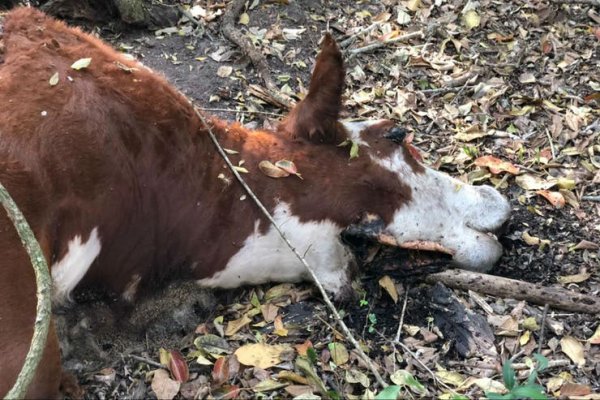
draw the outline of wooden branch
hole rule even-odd
[[[51,280],[47,264],[41,248],[24,216],[4,186],[0,182],[0,200],[14,226],[31,261],[35,274],[37,289],[37,300],[36,315],[32,340],[22,368],[12,389],[6,394],[6,398],[24,398],[27,390],[33,378],[44,351],[50,324],[51,310]]]
[[[269,66],[263,56],[253,45],[248,38],[243,35],[240,31],[235,28],[235,22],[238,16],[241,12],[245,4],[245,0],[233,0],[223,15],[223,23],[221,30],[224,36],[239,47],[251,60],[257,71],[264,83],[271,97],[277,99],[277,102],[286,109],[291,109],[293,105],[293,101],[288,97],[280,93],[279,89],[271,77]]]
[[[546,287],[517,280],[469,271],[453,269],[427,276],[426,281],[430,283],[440,282],[452,288],[464,290],[472,290],[477,292],[504,298],[512,298],[526,301],[543,306],[547,303],[551,307],[564,310],[594,314],[600,313],[600,298],[596,296],[589,296],[573,292],[562,288],[552,287]]]
[[[249,93],[254,96],[268,103],[280,108],[285,109],[289,108],[289,104],[280,102],[282,99],[277,94],[277,93],[267,89],[259,85],[253,84],[249,84]]]

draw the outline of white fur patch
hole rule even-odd
[[[408,185],[412,191],[412,201],[396,211],[392,222],[386,229],[400,242],[419,240],[436,242],[456,252],[453,259],[458,266],[467,269],[487,272],[501,256],[502,248],[498,241],[486,233],[499,228],[508,218],[510,211],[510,204],[499,192],[488,186],[471,186],[440,172],[427,168],[424,173],[415,173],[404,158],[404,152],[400,149],[387,159],[371,158],[385,168],[398,174],[399,180]]]
[[[71,292],[84,276],[93,262],[99,254],[101,250],[101,244],[98,233],[98,229],[96,226],[91,232],[87,241],[84,244],[80,235],[75,236],[68,244],[68,251],[62,259],[54,264],[51,268],[51,273],[53,281],[53,300],[59,303],[63,302],[69,298]]]
[[[309,273],[288,247],[275,229],[271,225],[265,235],[258,232],[259,221],[255,221],[255,231],[246,239],[242,248],[229,261],[224,269],[210,278],[205,278],[198,281],[201,286],[229,288],[238,287],[245,284],[259,284],[271,281],[292,282],[309,279]],[[274,209],[273,218],[298,252],[305,258],[327,290],[336,294],[346,285],[350,284],[347,274],[347,269],[352,257],[350,253],[342,244],[340,240],[341,227],[328,220],[317,222],[300,222],[299,218],[291,214],[289,204],[281,203]]]
[[[367,128],[388,120],[381,119],[376,120],[352,121],[341,121],[348,134],[349,139],[358,144],[369,147],[369,144],[363,140],[361,136],[361,132]]]

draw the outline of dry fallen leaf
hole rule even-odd
[[[566,202],[564,197],[560,192],[545,190],[540,190],[536,191],[537,194],[543,197],[551,203],[555,208],[559,209],[563,207],[565,207],[564,206]]]
[[[266,160],[262,160],[258,166],[261,172],[267,176],[273,178],[278,178],[289,177],[290,173],[280,168],[274,164]]]
[[[233,70],[233,67],[231,66],[220,66],[217,71],[217,74],[218,76],[223,78],[228,77],[232,74]]]
[[[478,13],[474,10],[470,10],[464,14],[463,17],[463,23],[468,29],[472,29],[479,26],[481,21],[481,18]]]
[[[92,59],[90,58],[83,58],[74,62],[71,66],[71,68],[75,70],[79,70],[87,68],[91,63]]]
[[[534,175],[530,174],[523,174],[515,178],[515,182],[524,189],[529,190],[535,190],[548,189],[557,184],[556,180],[552,180],[548,181],[544,179]]]
[[[591,393],[591,386],[587,385],[572,383],[568,382],[563,385],[560,390],[561,397],[565,396],[568,398],[572,398],[572,396],[585,396]]]
[[[579,367],[585,366],[586,361],[584,355],[584,349],[582,344],[578,340],[571,336],[564,336],[560,342],[561,346],[561,350]]]
[[[288,329],[285,328],[283,324],[281,315],[278,315],[274,320],[274,329],[273,333],[279,336],[284,337],[288,335]]]
[[[171,379],[168,372],[162,369],[154,370],[154,375],[151,383],[151,387],[154,392],[159,399],[171,400],[178,394],[180,387],[181,383]]]
[[[349,356],[348,352],[346,348],[342,343],[338,342],[332,342],[334,343],[329,343],[328,348],[331,354],[332,359],[335,364],[339,366],[344,364],[348,362]]]
[[[225,330],[225,335],[227,336],[231,336],[238,332],[240,330],[251,322],[253,322],[252,321],[251,317],[250,319],[247,314],[244,314],[241,318],[231,321],[229,321]]]
[[[581,240],[579,243],[569,250],[596,250],[600,249],[600,245],[596,243],[585,240]]]
[[[587,272],[588,271],[584,268],[577,274],[564,276],[560,276],[558,277],[558,281],[562,284],[576,283],[580,283],[585,281],[591,277],[591,274]]]
[[[394,281],[387,275],[386,275],[379,279],[379,285],[386,290],[386,291],[390,296],[393,299],[394,303],[398,303],[398,294],[395,285]]]
[[[58,84],[59,80],[59,73],[57,72],[55,72],[51,77],[49,80],[50,87],[51,86],[55,86]]]
[[[492,174],[499,174],[504,171],[514,175],[518,174],[520,170],[518,167],[509,162],[501,160],[495,157],[491,156],[483,156],[478,158],[474,161],[475,165],[480,166],[487,167]]]
[[[254,344],[246,344],[236,350],[234,354],[236,355],[240,363],[247,366],[252,366],[264,369],[266,369],[278,364],[281,362],[281,355],[291,349],[290,347],[283,345],[270,345],[262,343],[258,343]]]

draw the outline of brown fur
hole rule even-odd
[[[135,273],[141,276],[140,290],[178,273],[197,278],[210,277],[223,268],[253,230],[255,220],[260,219],[263,232],[268,225],[251,200],[239,200],[244,193],[227,170],[187,100],[158,75],[125,58],[98,40],[32,9],[20,8],[7,15],[4,30],[4,63],[0,65],[0,180],[15,198],[44,247],[50,265],[65,256],[69,240],[80,234],[84,243],[92,229],[98,226],[103,249],[79,285],[105,288],[121,294]],[[345,227],[368,211],[389,221],[397,207],[411,199],[411,189],[399,182],[396,175],[372,163],[367,155],[348,162],[348,149],[335,146],[346,137],[338,121],[344,75],[341,55],[332,37],[326,35],[308,94],[283,122],[278,132],[249,131],[239,125],[211,119],[212,128],[224,147],[239,151],[233,162],[243,160],[250,173],[243,176],[271,211],[278,199],[291,203],[293,213],[304,221],[329,219]],[[0,354],[10,362],[0,363],[0,395],[6,392],[12,385],[22,363],[31,336],[35,312],[35,288],[31,268],[8,219],[0,217]],[[52,329],[43,362],[28,397],[56,396],[60,374],[57,340]],[[261,160],[292,159],[305,179],[291,177],[276,180],[265,176],[256,167]],[[91,56],[91,66],[78,72],[69,67],[74,61]],[[60,82],[54,87],[47,82],[58,71]],[[231,184],[217,177],[223,173]]]

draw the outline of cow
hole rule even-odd
[[[342,231],[368,214],[381,220],[386,234],[400,244],[418,241],[433,243],[449,251],[457,267],[487,272],[502,255],[502,247],[492,233],[507,220],[511,206],[499,192],[488,186],[474,187],[421,164],[402,137],[403,130],[390,120],[340,121],[345,76],[342,55],[330,33],[324,36],[307,94],[273,130],[255,130],[197,113],[192,104],[158,74],[117,52],[100,40],[31,8],[17,8],[5,16],[0,59],[0,178],[25,215],[42,248],[53,279],[53,305],[68,303],[75,288],[101,287],[116,294],[126,302],[132,302],[152,286],[181,275],[207,288],[229,288],[272,281],[293,282],[310,278],[308,272],[236,180],[208,135],[212,131],[244,178],[298,252],[304,256],[329,294],[339,297],[349,290],[354,257],[339,237]],[[10,220],[2,212],[0,228],[0,395],[9,391],[21,367],[31,339],[35,319],[36,291],[33,271]],[[51,327],[43,358],[27,397],[49,398],[58,396],[61,376],[60,355],[55,329]],[[300,173],[277,179],[262,172],[259,164],[284,160]],[[352,142],[359,155],[350,159],[348,146],[338,145]]]

